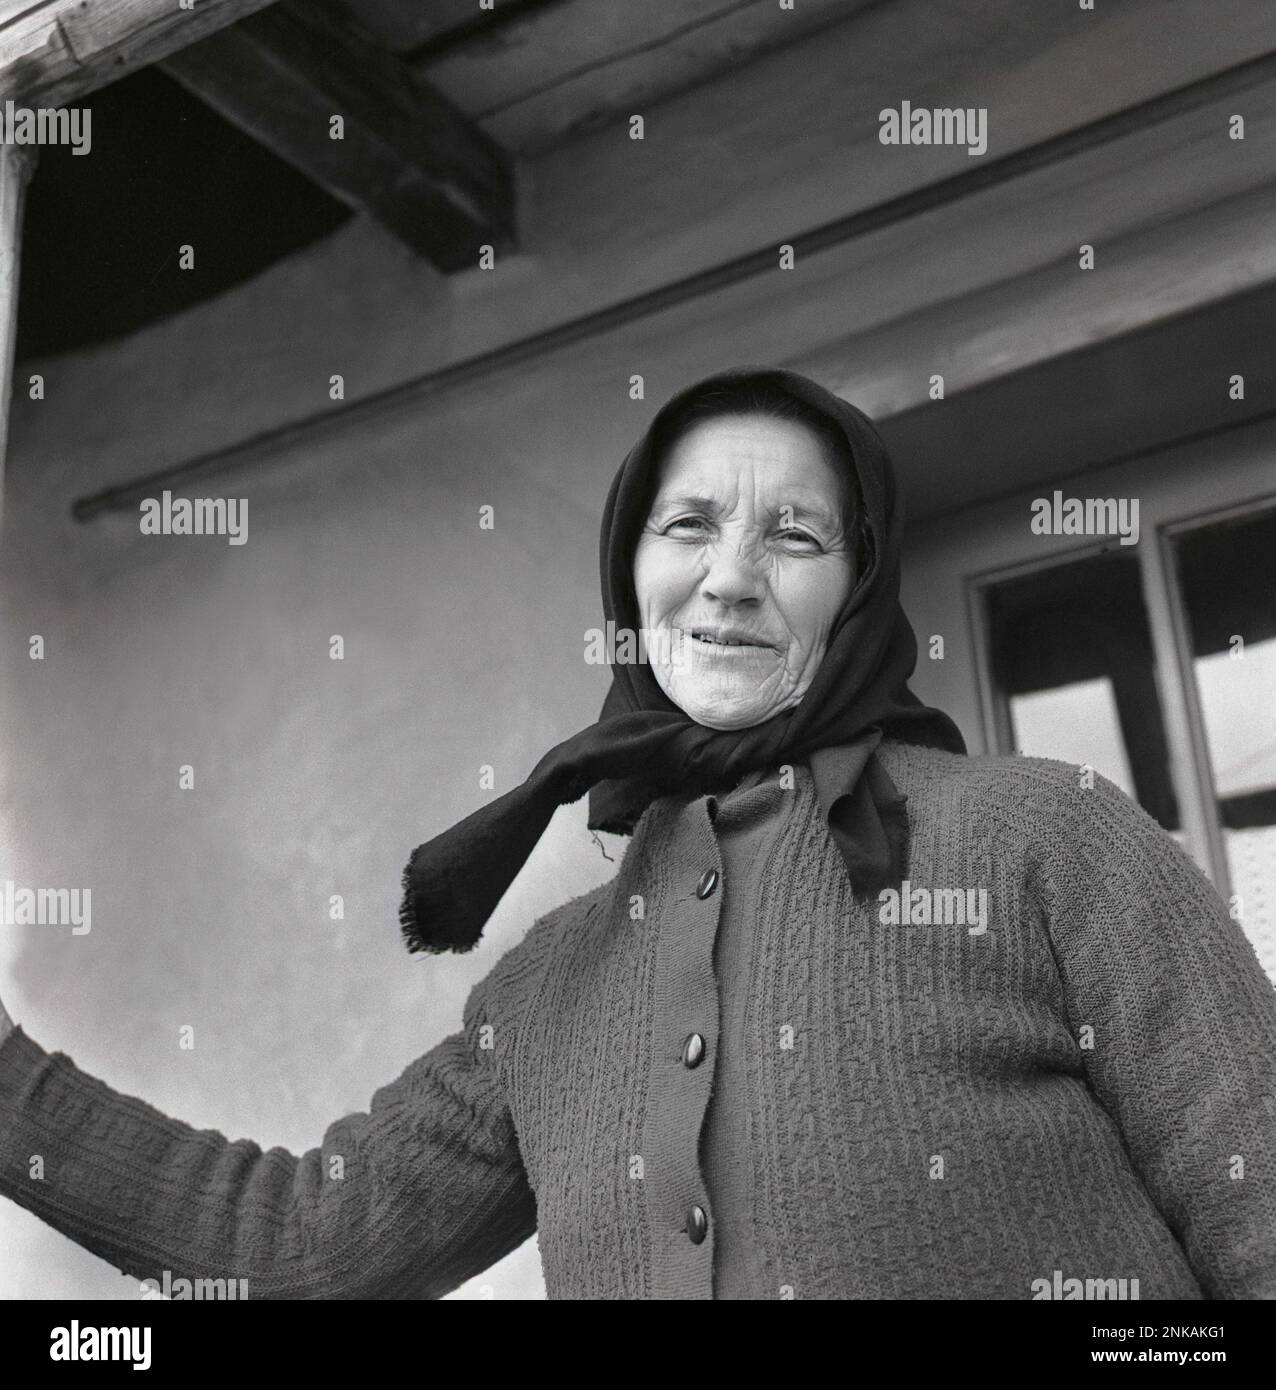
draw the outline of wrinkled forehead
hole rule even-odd
[[[652,515],[683,503],[701,503],[710,506],[735,506],[746,492],[750,501],[771,512],[787,505],[796,515],[821,516],[832,524],[849,526],[853,518],[855,491],[848,448],[837,449],[833,431],[818,431],[803,420],[740,412],[692,420],[668,435],[654,452],[647,510]]]

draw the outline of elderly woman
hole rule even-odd
[[[551,1298],[1276,1298],[1276,995],[1221,899],[1171,839],[1109,782],[1042,758],[969,757],[953,722],[909,692],[915,637],[898,603],[901,519],[887,453],[867,418],[807,379],[782,371],[742,371],[719,375],[674,397],[625,461],[609,492],[601,538],[603,609],[618,629],[641,633],[650,661],[616,666],[600,722],[547,753],[524,784],[416,851],[406,871],[402,926],[413,950],[469,950],[557,807],[590,793],[591,826],[633,835],[615,880],[547,915],[471,992],[462,1026],[301,1158],[189,1128],[116,1093],[13,1028],[0,1050],[0,1189],[127,1273],[246,1279],[250,1297],[440,1296],[537,1233]],[[30,1153],[57,1155],[40,1182],[29,1177]]]

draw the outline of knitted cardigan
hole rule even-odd
[[[885,920],[877,903],[856,903],[806,777],[761,875],[747,1004],[753,1256],[775,1298],[1276,1297],[1276,993],[1216,892],[1167,834],[1108,781],[1045,759],[959,756],[887,740],[878,753],[909,805],[911,921]],[[425,1054],[302,1157],[192,1129],[110,1089],[16,1029],[0,1047],[0,1190],[126,1273],[246,1280],[249,1298],[440,1297],[538,1232],[549,1297],[712,1297],[714,1217],[697,1150],[713,1082],[720,1008],[711,960],[721,898],[706,871],[723,869],[706,799],[663,798],[644,814],[615,880],[543,917],[469,995],[462,1029]],[[986,889],[986,931],[967,921],[918,922],[929,891]],[[688,1067],[683,1045],[697,1031],[705,1041],[703,1062]],[[33,1153],[45,1155],[44,1178],[30,1176]]]

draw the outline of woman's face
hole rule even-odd
[[[657,493],[635,552],[634,581],[641,626],[664,640],[647,640],[653,672],[663,692],[699,724],[723,731],[756,725],[800,702],[824,656],[831,626],[856,580],[837,476],[819,439],[803,424],[754,414],[713,418],[693,427],[675,442],[663,464]]]

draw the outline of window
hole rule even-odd
[[[1257,515],[1243,515],[1170,535],[1173,568],[1182,602],[1194,681],[1194,696],[1205,745],[1213,813],[1221,838],[1235,911],[1267,969],[1276,978],[1276,509]]]
[[[1154,651],[1142,594],[1138,560],[1131,553],[1110,551],[1053,565],[986,586],[985,595],[993,688],[999,703],[1000,750],[1091,766],[1118,785],[1173,834],[1181,831],[1175,792],[1170,775],[1165,728],[1156,684]]]
[[[975,580],[972,594],[984,643],[982,657],[990,743],[1000,752],[1018,752],[1094,767],[1142,805],[1196,860],[1230,904],[1270,976],[1276,980],[1276,509],[1268,505],[1166,524],[1133,549],[1103,544]]]

